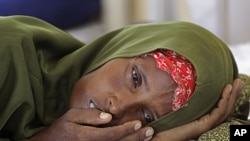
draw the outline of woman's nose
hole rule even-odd
[[[121,106],[122,102],[121,104],[122,101],[117,101],[119,100],[115,97],[110,97],[109,100],[109,104],[108,102],[109,109],[108,109],[111,114],[117,118],[122,116],[121,113],[122,115],[122,110],[123,110]]]
[[[109,100],[109,111],[114,117],[115,118],[121,118],[127,113],[129,109],[132,110],[131,108],[133,107],[131,106],[136,104],[134,104],[135,102],[136,101],[132,101],[129,97],[129,99],[123,98],[118,99],[117,97],[110,97]]]

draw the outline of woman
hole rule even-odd
[[[56,140],[55,136],[58,140],[76,140],[76,137],[82,137],[88,140],[92,139],[99,140],[104,138],[108,140],[126,140],[130,139],[137,140],[151,139],[153,135],[152,126],[155,132],[168,133],[167,130],[184,124],[196,127],[205,119],[209,119],[206,115],[199,121],[195,121],[215,107],[221,96],[222,90],[227,83],[231,83],[238,75],[236,64],[228,48],[215,36],[202,28],[192,24],[183,22],[142,25],[131,26],[108,33],[86,46],[66,33],[42,21],[29,17],[1,17],[0,27],[1,45],[1,63],[4,67],[1,71],[1,118],[0,122],[1,132],[1,137],[16,140],[31,138],[31,140]],[[157,66],[159,62],[155,56],[162,51],[180,55],[192,69],[193,75],[191,96],[185,99],[174,107],[172,99],[175,95],[175,90],[181,86],[175,78],[168,72]],[[211,117],[222,116],[204,122],[208,125],[196,133],[190,134],[190,139],[209,129],[213,125],[219,123],[219,119],[225,119],[232,109],[240,84],[238,83],[233,91],[234,95],[230,96],[229,86],[224,89],[222,100],[222,107],[219,103],[219,109],[221,113]],[[100,115],[98,120],[88,117]],[[149,125],[139,130],[142,125]],[[230,104],[229,109],[224,105]],[[195,115],[189,111],[196,111]],[[105,128],[110,125],[114,128]],[[182,130],[185,132],[193,130]],[[225,102],[227,98],[231,99]],[[75,132],[80,130],[84,132]]]

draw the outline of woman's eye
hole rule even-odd
[[[145,109],[142,110],[144,121],[146,121],[148,123],[152,122],[154,119],[151,113],[149,113],[151,112]]]
[[[138,73],[134,67],[133,66],[132,73],[132,78],[134,86],[134,88],[138,88],[140,85],[140,77]]]

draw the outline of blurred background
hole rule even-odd
[[[250,7],[250,0],[209,0],[205,1],[197,0],[102,0],[103,12],[103,21],[105,24],[107,30],[118,28],[127,24],[145,22],[156,22],[160,21],[181,20],[190,21],[201,25],[207,28],[213,32],[221,38],[226,42],[230,44],[235,44],[243,42],[249,41],[250,37],[250,16],[247,15],[250,13],[249,5]]]
[[[208,29],[222,39],[226,43],[228,44],[234,55],[238,64],[240,73],[250,74],[250,54],[250,16],[248,15],[250,12],[250,0],[208,0],[204,1],[200,0],[0,0],[0,16],[17,15],[28,15],[37,17],[43,19],[68,32],[83,42],[88,43],[107,32],[127,25],[141,23],[157,22],[179,20],[192,22],[200,25]]]

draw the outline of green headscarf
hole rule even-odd
[[[148,125],[154,128],[156,133],[165,130],[187,123],[196,119],[207,113],[215,106],[221,95],[223,89],[226,84],[231,83],[234,79],[238,77],[238,69],[235,60],[226,44],[213,34],[207,30],[197,25],[191,23],[179,21],[175,21],[173,22],[167,22],[148,24],[132,25],[116,31],[106,34],[88,46],[93,47],[98,46],[102,47],[93,60],[91,67],[86,71],[88,72],[97,68],[109,60],[120,57],[132,57],[147,53],[159,49],[166,49],[171,50],[185,57],[193,64],[197,74],[196,88],[190,100],[186,103],[184,107],[176,111],[166,115]]]
[[[77,80],[83,75],[92,71],[112,59],[122,57],[132,57],[147,53],[159,49],[168,49],[177,52],[189,60],[194,65],[197,75],[197,85],[193,94],[186,106],[157,120],[148,126],[151,126],[158,132],[195,120],[208,112],[216,105],[225,84],[230,83],[238,74],[234,58],[226,45],[214,35],[206,30],[196,25],[185,22],[175,22],[133,25],[122,28],[106,34],[87,45],[77,40],[67,33],[45,22],[35,18],[22,16],[0,17],[0,89],[0,137],[12,138],[13,140],[24,139],[31,136],[60,116],[68,109],[70,96],[72,88]]]

